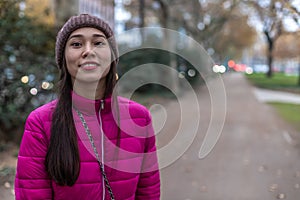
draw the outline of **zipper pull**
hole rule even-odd
[[[104,101],[105,100],[101,99],[101,110],[105,109],[104,108]]]

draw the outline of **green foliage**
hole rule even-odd
[[[300,93],[300,88],[297,81],[298,81],[298,77],[296,76],[288,76],[282,73],[274,73],[274,76],[271,78],[267,78],[265,74],[261,73],[253,73],[255,74],[246,75],[247,77],[255,86],[268,89],[277,90],[281,90],[293,92]]]
[[[176,99],[176,95],[171,92],[168,88],[161,86],[155,86],[158,88],[155,90],[151,90],[146,92],[142,92],[140,91],[145,91],[147,87],[147,85],[146,85],[142,87],[142,89],[136,92],[135,91],[131,97],[131,99],[145,106],[149,109],[153,104],[153,103],[162,105],[171,100],[172,100]]]
[[[126,73],[132,69],[139,66],[146,64],[153,63],[157,63],[167,65],[169,65],[170,59],[170,55],[168,52],[161,50],[148,48],[150,49],[140,49],[129,52],[121,56],[120,59],[118,67],[118,73],[121,78],[125,73]],[[138,88],[138,92],[147,92],[156,91],[160,92],[160,88],[156,85],[152,84],[148,84]],[[121,48],[127,48],[122,46],[121,46]]]
[[[299,116],[300,110],[300,105],[293,104],[281,103],[273,102],[275,103],[270,103],[271,105],[275,107],[277,111],[283,119],[287,121],[287,122],[291,124],[299,131],[300,131],[300,114]]]
[[[166,51],[165,50],[148,48],[149,49],[140,49],[129,52],[121,56],[119,61],[118,72],[119,76],[122,77],[126,73],[132,69],[141,65],[152,63],[160,64],[170,66],[170,59],[176,59],[177,67],[178,72],[180,73],[192,84],[200,78],[198,73],[194,66],[193,66],[186,60],[180,56]],[[148,84],[139,88],[137,92],[156,92],[160,93],[162,92],[166,92],[166,88],[153,84]],[[193,76],[188,76],[188,70],[194,69],[195,75]],[[126,48],[124,45],[119,48]]]
[[[140,65],[146,64],[149,63],[158,63],[166,65],[169,65],[170,56],[168,52],[161,50],[148,48],[150,49],[139,49],[125,54],[120,57],[119,66],[120,64],[119,70],[118,68],[120,75],[121,75],[125,73],[131,69]]]
[[[11,130],[22,129],[25,119],[30,111],[36,107],[48,101],[53,96],[51,87],[44,89],[41,87],[43,82],[47,81],[49,83],[54,82],[56,70],[54,60],[55,31],[53,27],[48,27],[42,24],[35,23],[35,20],[25,16],[19,7],[20,0],[0,0],[0,39],[0,101],[1,105],[0,112],[0,126],[2,131],[0,135],[2,139],[14,139],[14,135],[11,134]],[[33,88],[37,89],[37,95],[32,95],[29,91]],[[20,82],[23,76],[28,76],[28,82]]]

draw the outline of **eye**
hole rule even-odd
[[[107,44],[106,41],[104,41],[100,40],[102,41],[97,41],[94,43],[96,47],[97,46],[105,46]]]
[[[101,46],[105,44],[102,42],[96,42],[95,45],[97,46]]]
[[[70,45],[73,47],[81,47],[82,46],[80,42],[72,42]]]

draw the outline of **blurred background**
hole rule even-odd
[[[72,0],[68,1],[42,0],[0,0],[1,12],[0,68],[1,72],[0,97],[1,106],[0,115],[0,137],[2,141],[19,141],[22,132],[22,128],[25,118],[32,109],[54,98],[54,86],[58,73],[54,59],[54,50],[56,33],[63,23],[72,15],[80,13],[89,13],[104,18],[114,27],[116,35],[121,34],[122,38],[118,38],[120,50],[129,48],[133,45],[137,46],[142,45],[143,37],[126,37],[126,30],[141,27],[161,27],[171,29],[187,35],[191,37],[201,44],[217,65],[211,68],[214,72],[241,71],[249,73],[255,72],[266,73],[270,78],[273,72],[278,72],[293,76],[299,76],[300,49],[299,12],[300,6],[298,1],[272,1],[212,0],[193,0],[188,3],[178,0],[151,0],[147,1],[141,0]],[[176,56],[165,56],[170,54],[159,50],[148,50],[132,52],[120,57],[119,77],[135,66],[150,62],[168,64],[171,59],[175,59],[174,67],[191,81],[198,80],[197,70],[193,70],[193,66]],[[153,42],[159,42],[165,40],[164,35],[143,35]],[[180,43],[172,48],[180,48]]]
[[[126,32],[135,28],[152,27],[158,27],[170,29],[189,36],[202,46],[214,63],[209,70],[211,75],[221,76],[228,73],[242,73],[255,86],[274,90],[287,91],[296,94],[300,94],[300,2],[296,0],[152,0],[72,0],[65,1],[56,0],[0,0],[0,151],[0,184],[8,188],[12,188],[15,160],[18,150],[18,145],[22,136],[24,123],[30,111],[39,106],[55,98],[55,85],[58,75],[54,57],[55,39],[57,32],[61,26],[70,16],[81,13],[89,13],[103,18],[111,24],[115,31],[117,40],[121,51],[142,46],[144,42],[161,43],[169,39],[167,33],[162,33],[143,34],[142,31],[134,37]],[[150,63],[158,63],[170,66],[178,71],[178,77],[162,75],[150,71],[138,75],[141,77],[146,76],[171,82],[176,91],[184,90],[179,83],[181,78],[186,78],[194,88],[203,83],[203,79],[196,68],[185,59],[172,53],[156,49],[140,49],[121,55],[118,73],[120,78],[131,69],[139,65]],[[169,89],[153,84],[147,84],[137,89],[135,98],[148,107],[153,99],[165,101],[172,98],[172,93]],[[170,48],[177,49],[184,49],[193,56],[193,47],[186,48],[180,41],[176,41]],[[291,122],[299,128],[300,121],[297,112]],[[133,87],[128,83],[123,90],[129,90]],[[4,158],[8,150],[13,158]],[[273,105],[279,107],[283,113],[289,108]],[[292,106],[292,110],[300,109]],[[293,115],[288,112],[287,117]]]

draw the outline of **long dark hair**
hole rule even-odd
[[[52,115],[51,133],[50,142],[45,162],[46,169],[49,175],[54,181],[60,185],[65,185],[70,186],[74,185],[79,175],[80,169],[80,161],[77,137],[77,135],[72,112],[72,96],[71,98],[72,84],[71,77],[67,70],[65,61],[61,69],[58,90],[58,99],[56,107]],[[113,60],[110,67],[110,70],[106,77],[106,86],[104,94],[104,98],[113,94],[113,90],[116,84],[116,71],[117,61],[114,55],[112,55]],[[116,103],[117,113],[119,113],[117,97],[115,94],[112,99]],[[120,139],[120,128],[118,128],[118,135],[117,144],[119,147]],[[119,125],[119,115],[117,121]]]

